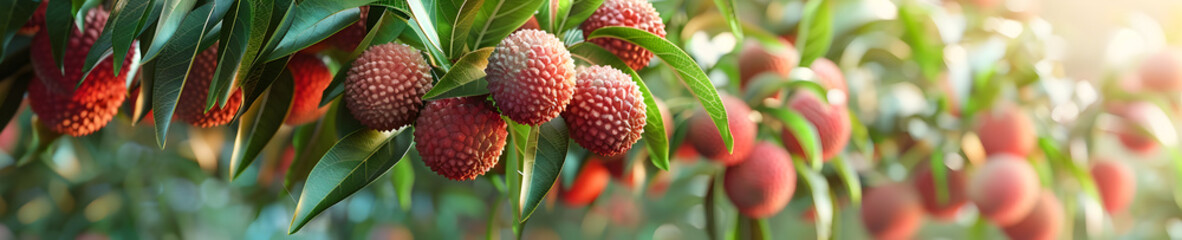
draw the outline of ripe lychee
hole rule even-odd
[[[576,78],[577,82],[576,90],[574,95],[562,116],[569,128],[571,138],[581,146],[597,154],[608,156],[618,155],[626,152],[640,139],[646,121],[645,104],[638,86],[634,83],[629,75],[608,66],[593,66],[585,68],[581,68]]]
[[[126,95],[126,77],[129,71],[132,58],[124,58],[119,77],[113,74],[113,60],[109,57],[96,64],[84,82],[77,86],[83,75],[82,66],[91,47],[98,38],[107,21],[108,13],[101,8],[93,8],[87,12],[85,19],[85,28],[81,31],[76,28],[72,28],[63,59],[64,72],[58,69],[52,55],[49,37],[46,31],[38,32],[31,45],[31,59],[36,75],[28,87],[28,95],[30,107],[44,125],[52,131],[73,136],[80,136],[92,133],[104,126],[113,118]]]
[[[817,75],[817,79],[820,84],[827,89],[841,90],[844,93],[848,93],[848,88],[842,71],[837,64],[827,58],[817,58],[810,66],[811,70]]]
[[[607,0],[580,26],[585,37],[589,36],[593,31],[603,27],[612,26],[620,26],[636,28],[652,33],[662,38],[666,36],[665,26],[652,4],[643,0]],[[647,66],[653,57],[653,53],[639,46],[620,39],[610,38],[595,38],[587,41],[598,45],[612,52],[633,69],[639,69]]]
[[[794,193],[796,182],[796,173],[792,164],[792,159],[786,151],[772,143],[760,142],[755,145],[747,159],[738,164],[727,167],[724,177],[724,189],[728,197],[742,215],[753,218],[764,218],[772,216],[779,212],[788,204]]]
[[[287,66],[295,83],[292,104],[285,122],[289,125],[301,125],[306,123],[313,122],[322,116],[328,110],[328,106],[321,107],[322,94],[331,82],[333,77],[323,62],[315,57],[311,55],[301,53],[293,56]]]
[[[214,106],[206,112],[206,107],[209,88],[213,78],[217,63],[217,44],[215,44],[194,57],[191,71],[185,82],[183,92],[178,100],[175,114],[177,118],[194,126],[201,127],[212,127],[226,124],[233,120],[242,103],[242,94],[241,89],[235,89],[223,106]]]
[[[676,150],[673,156],[683,162],[691,163],[697,160],[701,155],[697,151],[692,145],[691,143],[687,141],[680,145]]]
[[[967,196],[965,192],[966,184],[966,179],[963,171],[953,170],[945,166],[945,170],[944,174],[946,198],[941,202],[938,194],[935,176],[930,167],[925,165],[920,167],[913,183],[918,191],[923,206],[927,213],[939,220],[953,220],[958,212],[967,202]]]
[[[327,38],[313,45],[306,48],[301,51],[311,53],[323,51],[332,48],[343,51],[350,52],[356,49],[362,40],[366,37],[367,31],[367,23],[369,8],[367,5],[360,7],[359,20],[339,31]]]
[[[606,187],[610,179],[610,174],[600,161],[587,161],[580,173],[576,177],[570,187],[564,188],[560,187],[560,198],[566,204],[573,207],[580,207],[592,203]]]
[[[821,100],[813,91],[799,91],[792,96],[789,102],[789,107],[797,111],[816,128],[821,150],[822,159],[827,161],[835,156],[845,148],[849,140],[851,132],[850,114],[844,104],[844,100],[833,99],[828,103]],[[804,156],[804,151],[798,142],[793,132],[786,128],[781,132],[784,145],[792,154],[799,156]]]
[[[1036,137],[1034,124],[1021,109],[1013,105],[1003,105],[992,111],[983,112],[979,118],[980,124],[976,131],[978,135],[985,152],[989,156],[1000,154],[1008,154],[1020,157],[1025,157],[1032,151],[1035,146]]]
[[[756,41],[752,40],[747,42],[744,47],[739,56],[740,84],[744,89],[757,76],[766,73],[771,73],[787,79],[791,72],[798,64],[799,54],[793,45],[783,40],[784,48],[774,47],[766,47]]]
[[[1168,116],[1163,110],[1152,103],[1148,102],[1133,102],[1131,103],[1118,103],[1110,105],[1110,109],[1112,113],[1120,117],[1115,126],[1114,131],[1123,145],[1132,152],[1142,156],[1150,156],[1157,152],[1158,147],[1158,143],[1153,134],[1159,134],[1153,130],[1155,124],[1169,124],[1170,121]]]
[[[1003,227],[1003,230],[1007,236],[1014,240],[1049,240],[1058,239],[1064,223],[1064,211],[1056,196],[1048,190],[1041,193],[1031,211],[1019,221],[1012,225]]]
[[[1033,208],[1037,201],[1040,189],[1038,176],[1034,169],[1020,157],[1004,154],[992,156],[971,178],[969,185],[969,198],[977,207],[981,214],[999,226],[1008,226],[1018,222]]]
[[[28,21],[18,30],[17,34],[28,36],[33,36],[43,27],[45,19],[45,13],[49,0],[42,0],[38,7]]]
[[[588,161],[601,161],[613,178],[617,180],[623,185],[627,187],[635,187],[641,184],[645,181],[646,175],[644,164],[639,160],[627,161],[622,155],[619,157],[605,157],[596,155],[588,158]]]
[[[507,124],[495,111],[489,103],[485,101],[483,96],[452,98],[433,101],[426,105],[417,122],[414,134],[418,150],[424,164],[440,175],[453,180],[471,180],[483,174],[496,165],[506,143],[507,131]]]
[[[1119,213],[1124,211],[1132,201],[1136,191],[1136,180],[1133,171],[1125,164],[1119,161],[1105,160],[1101,160],[1092,165],[1091,169],[1091,173],[1102,200],[1104,208],[1110,213]]]
[[[920,201],[911,187],[901,183],[893,183],[872,188],[863,196],[861,211],[861,218],[865,228],[875,239],[889,240],[898,239],[912,239],[919,228],[922,220],[923,210]]]
[[[728,125],[733,137],[733,152],[729,153],[715,124],[706,112],[702,109],[697,110],[689,121],[689,130],[686,135],[686,139],[694,148],[702,156],[730,166],[737,164],[746,159],[755,143],[757,132],[757,126],[749,117],[751,110],[742,100],[726,94],[720,93],[719,95],[726,110],[728,121]]]
[[[1141,84],[1142,90],[1148,91],[1165,92],[1173,92],[1182,91],[1182,49],[1170,48],[1154,54],[1147,58],[1142,64],[1140,68]]]
[[[387,131],[411,124],[416,119],[423,104],[422,97],[431,87],[432,79],[430,67],[419,51],[407,45],[391,43],[371,47],[359,56],[349,70],[345,83],[345,95],[346,105],[354,117],[361,123],[369,128],[381,131]]]
[[[485,70],[490,94],[504,115],[518,123],[534,126],[540,125],[559,115],[571,101],[576,87],[574,64],[570,53],[559,39],[552,35],[538,30],[522,30],[512,34],[499,43],[489,58],[489,63]]]

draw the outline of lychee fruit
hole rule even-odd
[[[726,94],[720,93],[719,95],[725,108],[728,119],[728,125],[733,137],[733,151],[729,153],[716,126],[708,114],[702,109],[697,110],[689,121],[689,130],[686,135],[686,139],[701,156],[714,160],[729,166],[737,164],[746,159],[755,143],[757,132],[757,126],[749,117],[751,110],[742,100]]]
[[[440,175],[457,181],[472,180],[488,171],[496,165],[506,143],[507,134],[505,121],[499,116],[488,102],[484,101],[483,96],[452,98],[433,101],[427,104],[417,122],[414,134],[418,150],[424,164]]]
[[[643,183],[646,177],[646,172],[642,161],[636,160],[632,161],[628,161],[622,157],[614,157],[590,156],[588,161],[601,161],[613,178],[617,180],[623,185],[627,187],[635,187]]]
[[[522,30],[512,34],[499,43],[490,57],[486,72],[490,94],[503,114],[517,123],[534,126],[538,126],[557,116],[566,109],[574,94],[576,86],[576,73],[571,55],[558,38],[545,32],[537,30]]]
[[[740,163],[727,167],[723,181],[725,191],[728,197],[742,215],[753,218],[766,218],[774,215],[782,210],[791,199],[794,193],[796,182],[796,173],[792,164],[792,159],[786,151],[772,143],[760,142],[754,146],[748,158]]]
[[[1037,201],[1040,189],[1038,176],[1034,169],[1023,159],[1012,155],[1003,154],[992,156],[971,178],[969,184],[969,199],[975,204],[982,215],[996,224],[1004,227],[1018,222],[1033,208]]]
[[[101,8],[94,8],[86,13],[84,29],[71,28],[70,37],[64,49],[65,53],[63,59],[64,72],[58,68],[52,55],[49,37],[46,31],[39,31],[31,45],[31,61],[36,74],[28,88],[28,96],[30,107],[44,125],[52,131],[73,136],[82,136],[95,132],[107,124],[116,114],[126,95],[126,77],[129,71],[132,58],[124,58],[119,77],[113,74],[113,59],[107,58],[96,64],[84,82],[77,86],[83,75],[82,66],[91,47],[98,38],[107,21],[108,13]]]
[[[45,13],[49,0],[42,0],[38,7],[30,18],[25,24],[21,26],[17,33],[21,35],[32,36],[36,34],[44,25],[45,17]]]
[[[652,33],[662,38],[666,36],[665,25],[652,4],[644,0],[607,0],[580,26],[585,37],[589,36],[593,31],[603,27],[614,26],[632,27]],[[613,53],[635,70],[647,66],[653,57],[653,53],[637,45],[618,39],[605,37],[587,40],[598,45]]]
[[[811,70],[817,75],[817,79],[820,84],[827,89],[841,90],[844,93],[848,93],[848,88],[842,71],[837,64],[830,60],[825,58],[817,58],[810,66]]]
[[[541,28],[536,16],[531,16],[525,23],[516,30],[514,32],[519,31],[527,29],[537,30],[541,30]]]
[[[1035,146],[1036,136],[1035,128],[1033,123],[1022,110],[1013,105],[1004,105],[992,111],[983,112],[979,119],[980,124],[976,131],[978,135],[985,152],[989,156],[1000,154],[1008,154],[1020,157],[1025,157],[1032,151]]]
[[[691,163],[697,160],[701,156],[693,146],[690,142],[685,142],[678,147],[675,152],[674,157],[684,162]]]
[[[1148,57],[1142,64],[1140,68],[1141,84],[1142,89],[1147,91],[1168,92],[1173,92],[1182,91],[1182,49],[1170,48],[1154,54]]]
[[[1136,191],[1136,180],[1133,171],[1125,164],[1121,162],[1109,160],[1101,160],[1092,165],[1091,169],[1091,173],[1102,200],[1104,208],[1110,213],[1119,213],[1124,211],[1132,201]]]
[[[583,168],[569,187],[560,187],[560,199],[566,204],[573,207],[579,207],[587,205],[594,201],[606,187],[610,179],[610,174],[600,161],[587,161]]]
[[[183,92],[178,100],[175,114],[177,118],[194,126],[206,128],[223,125],[231,122],[239,110],[242,103],[242,94],[241,89],[235,89],[223,106],[214,106],[206,112],[206,107],[209,88],[215,73],[217,62],[217,44],[215,44],[194,57],[193,64],[189,75],[185,82]]]
[[[0,129],[0,152],[5,152],[12,153],[17,145],[17,140],[20,134],[20,129],[18,129],[18,125],[16,119],[12,119],[3,129]]]
[[[869,189],[863,197],[861,204],[861,220],[868,233],[876,239],[887,240],[900,239],[912,239],[920,226],[924,211],[915,192],[911,187],[901,183],[893,183]]]
[[[944,177],[946,198],[941,202],[938,193],[936,178],[930,167],[926,165],[919,169],[913,183],[918,191],[922,205],[928,214],[939,220],[953,220],[960,209],[967,203],[968,199],[965,190],[967,181],[963,171],[953,170],[945,166]]]
[[[288,63],[287,67],[290,72],[294,82],[294,93],[291,107],[285,122],[289,125],[300,125],[315,121],[321,117],[328,110],[328,106],[321,107],[320,103],[322,99],[323,93],[333,79],[333,76],[321,60],[311,55],[299,53],[294,55]]]
[[[798,64],[799,54],[793,45],[785,41],[783,48],[776,47],[768,48],[756,41],[752,40],[746,43],[739,56],[740,83],[741,87],[746,88],[756,76],[766,73],[774,74],[784,78],[787,78],[791,72]]]
[[[345,97],[346,105],[354,117],[361,123],[369,128],[381,131],[388,131],[411,124],[417,117],[423,105],[422,96],[431,88],[432,78],[430,67],[419,51],[407,45],[394,43],[389,43],[369,48],[356,59],[349,71],[345,81]]]
[[[366,37],[367,31],[367,22],[369,10],[369,6],[362,6],[360,9],[359,20],[339,31],[327,38],[301,51],[306,52],[318,52],[333,48],[338,50],[350,52],[356,49],[362,40]]]
[[[646,122],[646,108],[643,97],[637,85],[631,80],[631,76],[609,66],[594,66],[585,68],[581,68],[576,78],[577,82],[576,90],[574,95],[562,116],[569,128],[571,138],[581,146],[597,154],[608,156],[618,155],[627,152],[640,138]]]
[[[1114,130],[1120,141],[1129,151],[1142,156],[1148,156],[1157,152],[1158,147],[1158,143],[1153,134],[1159,134],[1153,131],[1154,124],[1169,124],[1170,120],[1167,114],[1155,104],[1147,102],[1131,102],[1133,103],[1115,104],[1111,105],[1111,112],[1120,117]]]
[[[1050,192],[1046,191],[1041,193],[1032,209],[1028,214],[1019,221],[1012,225],[1003,228],[1004,233],[1013,240],[1050,240],[1057,239],[1062,229],[1064,222],[1064,211],[1056,196]]]
[[[821,158],[827,161],[835,156],[845,148],[849,140],[851,132],[850,114],[844,104],[844,100],[834,99],[827,103],[820,99],[813,91],[797,91],[789,101],[789,107],[798,112],[816,128],[818,140],[821,145]],[[798,156],[805,156],[803,148],[798,142],[793,132],[786,128],[782,132],[783,142],[788,151]]]

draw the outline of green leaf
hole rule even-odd
[[[861,181],[855,168],[849,162],[849,160],[843,157],[838,157],[832,160],[834,166],[839,174],[839,176],[845,184],[851,200],[853,204],[860,204],[862,197]]]
[[[427,100],[440,99],[438,96],[444,95],[451,91],[481,79],[486,76],[484,71],[488,64],[488,58],[495,48],[487,47],[474,51],[470,52],[461,57],[453,66],[422,98]]]
[[[441,21],[438,21],[438,31],[442,40],[441,44],[445,54],[449,56],[456,56],[466,51],[468,34],[473,24],[477,12],[484,3],[484,0],[441,0],[436,4],[437,15]]]
[[[149,13],[148,8],[153,5],[155,0],[145,0],[137,1],[127,0],[117,1],[117,2],[104,28],[99,37],[89,51],[84,62],[83,71],[87,73],[103,58],[110,54],[114,53],[112,58],[114,75],[119,75],[123,62],[132,43],[139,34],[144,24],[145,18]],[[123,50],[121,51],[113,51],[112,46],[116,50]]]
[[[30,18],[39,6],[39,2],[27,0],[0,0],[0,56],[4,56],[12,49],[8,49],[7,46],[13,37],[19,30]]]
[[[404,155],[402,159],[398,162],[406,162],[403,164],[395,164],[392,171],[391,180],[397,194],[399,205],[403,211],[409,211],[412,203],[412,193],[415,177],[412,163],[407,162],[410,155]]]
[[[539,126],[538,135],[531,139],[537,139],[536,148],[536,158],[527,158],[523,163],[522,173],[525,177],[521,185],[527,188],[521,193],[522,209],[522,216],[518,223],[524,223],[536,209],[543,199],[550,191],[563,167],[568,149],[569,139],[569,133],[564,120],[559,116]]]
[[[806,156],[802,157],[808,160],[814,168],[819,170],[823,161],[821,154],[821,143],[818,141],[819,137],[814,125],[797,112],[791,109],[787,109],[764,107],[758,107],[759,111],[774,116],[785,124],[785,129],[791,132],[799,144],[801,144]]]
[[[801,50],[801,58],[799,62],[799,66],[811,66],[812,62],[816,59],[824,56],[829,49],[833,38],[833,5],[832,0],[817,0],[805,2],[804,13],[800,25],[799,37],[797,43]]]
[[[1038,137],[1038,145],[1045,155],[1047,159],[1068,170],[1078,182],[1083,189],[1084,193],[1098,202],[1103,201],[1095,182],[1091,175],[1090,166],[1083,166],[1078,162],[1071,159],[1069,155],[1064,153],[1057,147],[1052,139],[1048,137]]]
[[[515,30],[526,22],[547,0],[486,0],[480,10],[475,19],[469,39],[469,44],[475,49],[498,45],[497,44],[503,39],[508,36]]]
[[[9,121],[13,120],[19,110],[27,88],[32,79],[34,74],[30,67],[26,67],[19,72],[6,78],[0,80],[0,97],[0,112],[0,126],[8,126]],[[4,130],[0,128],[0,133]]]
[[[602,4],[604,0],[573,0],[568,15],[564,18],[559,32],[564,32],[569,29],[576,27],[590,17]]]
[[[823,175],[821,175],[818,171],[814,171],[807,167],[807,163],[797,157],[793,162],[799,177],[804,181],[804,185],[808,187],[810,191],[815,209],[817,239],[829,239],[831,234],[833,219],[834,206],[830,196],[828,183]]]
[[[752,79],[745,91],[743,97],[748,104],[754,106],[762,103],[764,99],[770,97],[784,89],[804,89],[812,92],[824,101],[828,102],[827,96],[828,89],[819,83],[816,78],[816,74],[810,69],[806,67],[798,67],[792,70],[791,76],[787,79],[776,74],[767,73],[758,75]]]
[[[742,43],[744,38],[743,29],[739,18],[737,17],[735,4],[734,4],[733,0],[714,0],[715,5],[724,18],[727,22],[730,28],[732,33],[735,37],[737,42]],[[828,2],[828,0],[822,0],[818,1],[813,1],[808,3],[817,2]]]
[[[669,141],[664,121],[660,111],[650,90],[636,72],[629,67],[621,60],[612,53],[601,47],[587,42],[583,42],[572,46],[568,48],[572,54],[573,58],[591,65],[607,65],[629,74],[638,86],[644,98],[646,106],[646,124],[644,128],[643,138],[650,153],[650,159],[655,166],[663,170],[668,170],[669,162]]]
[[[285,21],[291,22],[282,38],[271,53],[267,56],[267,61],[272,61],[294,53],[329,37],[339,31],[358,21],[360,12],[359,7],[368,4],[374,0],[306,0],[296,5]]]
[[[562,26],[563,23],[569,14],[572,6],[572,0],[547,0],[547,3],[541,4],[541,7],[535,17],[538,24],[541,30],[553,33],[561,33],[562,31],[555,29]],[[564,37],[560,35],[558,36],[561,40]]]
[[[393,41],[406,29],[407,25],[406,20],[396,16],[397,14],[391,11],[385,11],[378,22],[357,47],[350,55],[347,61],[343,63],[334,77],[322,95],[320,106],[326,105],[344,92],[344,82],[352,65],[353,61],[371,46],[389,43]]]
[[[728,151],[733,151],[733,137],[729,128],[726,111],[717,91],[699,65],[685,52],[669,41],[646,31],[634,28],[624,27],[603,27],[592,32],[586,39],[592,39],[606,37],[617,38],[638,45],[652,52],[674,70],[711,117],[719,131]]]
[[[450,58],[441,50],[439,37],[430,14],[426,9],[420,0],[408,0],[407,2],[411,11],[412,15],[415,20],[411,27],[416,33],[424,44],[433,60],[442,68],[446,71],[450,69]]]
[[[205,109],[211,109],[215,106],[224,106],[228,100],[233,90],[235,79],[245,79],[263,42],[269,22],[270,15],[273,2],[268,0],[243,0],[235,3],[231,10],[222,21],[224,28],[219,38],[218,64],[210,84]]]
[[[156,23],[155,34],[151,43],[143,57],[144,62],[154,59],[164,46],[173,36],[180,31],[191,31],[191,29],[178,29],[186,16],[193,7],[196,1],[176,0],[164,0],[163,8]]]
[[[272,138],[283,124],[292,103],[295,83],[289,71],[284,71],[277,82],[271,86],[263,96],[261,101],[255,101],[240,118],[238,125],[238,131],[236,136],[230,164],[230,180],[233,181],[245,171]]]
[[[898,16],[900,21],[903,25],[904,32],[902,37],[911,50],[912,56],[920,68],[925,78],[929,80],[934,80],[940,72],[944,61],[943,52],[943,48],[938,34],[930,34],[931,28],[935,27],[925,20],[931,20],[927,12],[921,5],[914,1],[906,1],[898,5]]]
[[[382,132],[366,129],[352,133],[342,139],[330,149],[311,171],[309,178],[317,181],[307,182],[299,199],[290,229],[288,234],[294,234],[314,217],[329,207],[341,201],[374,181],[389,170],[402,159],[414,144],[413,129],[408,127],[392,132]]]
[[[158,144],[162,149],[165,145],[167,132],[178,100],[185,82],[190,72],[194,56],[204,49],[199,48],[205,35],[205,24],[213,9],[213,4],[207,4],[191,12],[180,25],[185,27],[180,27],[176,33],[177,41],[172,41],[164,47],[160,58],[157,62],[155,72],[156,78],[153,83],[153,114],[155,121],[155,127]]]
[[[293,145],[297,151],[295,158],[289,168],[285,177],[284,187],[290,189],[294,184],[307,178],[311,170],[338,139],[335,128],[337,119],[338,111],[347,111],[342,104],[335,104],[331,106],[323,119],[315,124],[307,124],[297,128]]]
[[[282,74],[287,71],[286,67],[290,57],[274,61],[259,65],[255,65],[248,75],[242,87],[244,93],[243,106],[251,106],[256,99]]]
[[[52,1],[47,4],[45,16],[45,22],[47,34],[50,40],[52,54],[58,69],[62,68],[62,61],[65,51],[66,42],[74,26],[75,28],[73,16],[71,9],[71,2],[67,1]]]

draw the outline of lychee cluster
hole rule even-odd
[[[624,153],[636,142],[640,139],[645,123],[645,105],[640,91],[629,75],[608,66],[594,66],[580,69],[575,94],[562,115],[570,131],[571,138],[585,148],[600,155],[612,156]]]
[[[574,63],[569,52],[557,37],[539,30],[521,30],[510,35],[497,45],[490,57],[486,72],[490,94],[503,114],[514,121],[523,124],[534,126],[540,125],[556,117],[567,108],[575,91],[575,74]]]
[[[293,56],[287,66],[295,83],[292,104],[285,122],[289,125],[300,125],[314,121],[322,116],[328,110],[328,106],[321,107],[322,94],[331,82],[333,77],[323,62],[314,56],[300,53]]]
[[[1040,190],[1038,176],[1034,169],[1022,158],[1013,155],[999,154],[990,157],[984,165],[978,169],[969,182],[969,199],[975,204],[982,216],[1000,226],[1008,226],[1022,220],[1036,204]]]
[[[393,43],[370,47],[354,62],[345,81],[345,102],[352,115],[361,123],[369,128],[382,131],[388,131],[411,124],[418,116],[422,104],[422,97],[431,87],[432,79],[429,66],[418,50],[406,45]]]
[[[725,108],[728,120],[728,125],[733,138],[733,151],[728,153],[719,131],[710,117],[702,108],[698,110],[689,121],[689,130],[686,136],[687,141],[693,146],[696,151],[704,157],[714,160],[729,166],[738,164],[747,158],[755,144],[758,127],[749,117],[751,110],[742,100],[726,94],[720,93],[719,95]]]
[[[990,112],[984,112],[979,119],[980,124],[977,130],[984,151],[989,156],[1000,154],[1009,154],[1018,157],[1025,157],[1032,151],[1035,146],[1036,137],[1034,124],[1021,109],[1013,105],[1003,105]]]
[[[217,60],[217,44],[213,45],[195,56],[189,75],[185,82],[181,96],[178,100],[175,114],[177,118],[194,126],[201,127],[209,127],[220,126],[231,122],[239,110],[242,103],[242,94],[241,89],[235,89],[223,106],[214,106],[207,111],[206,107],[209,89],[216,70]]]
[[[30,107],[44,125],[52,131],[73,136],[87,135],[98,130],[107,124],[113,118],[126,95],[126,79],[131,63],[131,58],[122,59],[123,63],[120,75],[116,76],[113,71],[113,59],[107,58],[96,64],[82,84],[78,85],[84,73],[82,67],[90,48],[98,38],[107,21],[108,12],[100,8],[93,8],[86,13],[84,29],[71,28],[70,37],[64,49],[63,65],[64,71],[58,69],[53,57],[49,37],[46,31],[39,31],[31,44],[31,59],[36,75],[28,87],[28,95]]]
[[[666,37],[665,26],[652,4],[643,0],[607,0],[580,26],[585,38],[599,28],[611,26],[620,26],[636,28],[652,33],[660,37]],[[633,69],[639,69],[647,66],[653,57],[653,53],[636,45],[620,39],[610,38],[595,38],[587,41],[598,45],[613,53]]]
[[[735,165],[727,167],[724,177],[724,188],[729,198],[742,215],[753,218],[766,218],[774,215],[784,208],[792,197],[794,193],[796,181],[796,173],[792,164],[792,159],[785,150],[771,143],[762,142],[755,145],[747,159]]]
[[[440,175],[453,180],[470,180],[482,175],[494,166],[498,161],[506,142],[507,132],[507,124],[495,111],[492,106],[481,97],[467,97],[437,100],[428,103],[418,118],[414,134],[418,150],[425,165]]]

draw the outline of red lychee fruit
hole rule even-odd
[[[845,148],[849,140],[851,132],[850,114],[844,104],[844,100],[834,99],[827,104],[812,91],[800,91],[793,95],[789,102],[789,107],[797,111],[806,119],[815,126],[821,146],[821,158],[826,161],[834,157]],[[804,151],[791,131],[786,128],[781,132],[784,145],[792,154],[799,156],[804,156]]]
[[[730,166],[740,163],[747,158],[755,142],[757,133],[757,125],[748,117],[752,111],[742,100],[726,94],[719,93],[728,117],[728,125],[733,137],[733,151],[729,153],[715,124],[706,112],[702,109],[697,110],[689,121],[689,130],[686,135],[686,139],[694,148],[702,156]]]
[[[1165,92],[1173,92],[1182,91],[1182,49],[1170,48],[1154,54],[1148,57],[1142,64],[1139,71],[1141,78],[1141,88],[1146,91]]]
[[[848,87],[842,71],[837,64],[830,60],[825,58],[817,58],[810,66],[817,76],[817,79],[820,84],[827,89],[831,89],[840,90],[844,93],[848,93]]]
[[[488,85],[488,90],[503,114],[514,121],[526,125],[537,126],[548,121],[563,112],[571,100],[576,88],[574,64],[570,53],[556,36],[538,30],[522,30],[512,34],[499,43],[491,55],[486,69]]]
[[[536,16],[531,16],[531,18],[516,30],[514,32],[519,31],[527,29],[537,30],[541,30],[541,28]]]
[[[914,181],[915,187],[918,191],[920,198],[922,204],[927,213],[939,220],[953,220],[958,212],[968,201],[965,191],[966,185],[966,179],[963,171],[953,170],[945,166],[945,192],[947,197],[944,201],[940,201],[938,194],[935,176],[930,167],[926,165],[919,169]]]
[[[632,81],[631,76],[619,70],[606,66],[594,66],[580,69],[577,78],[576,92],[562,115],[569,128],[571,138],[581,146],[597,154],[608,156],[618,155],[627,152],[640,138],[646,122],[645,103],[637,85]]]
[[[44,25],[45,13],[49,0],[42,0],[38,7],[28,21],[18,30],[17,34],[28,36],[32,36],[36,34]]]
[[[1158,146],[1158,142],[1152,134],[1156,134],[1152,130],[1155,122],[1168,123],[1169,119],[1168,115],[1160,108],[1155,104],[1148,102],[1131,102],[1133,103],[1116,104],[1110,105],[1111,112],[1120,117],[1120,121],[1118,121],[1114,131],[1123,145],[1132,152],[1142,156],[1150,156],[1157,152]]]
[[[1136,180],[1133,171],[1125,164],[1119,161],[1105,160],[1101,160],[1092,165],[1091,169],[1091,173],[1097,188],[1101,196],[1104,208],[1110,213],[1119,213],[1124,211],[1132,201],[1136,191]]]
[[[328,110],[328,106],[320,106],[322,95],[324,91],[332,81],[333,77],[323,62],[319,59],[311,55],[305,54],[295,54],[288,63],[287,67],[291,74],[295,83],[292,104],[285,122],[289,125],[300,125],[315,121],[321,117]]]
[[[416,119],[423,104],[422,97],[431,87],[432,79],[430,67],[419,51],[407,45],[391,43],[371,47],[356,59],[349,71],[345,81],[345,95],[346,105],[354,117],[361,123],[369,128],[381,131],[388,131],[411,124]]]
[[[484,100],[483,96],[475,97],[453,98],[434,101],[427,104],[417,122],[414,134],[418,150],[424,164],[440,175],[457,181],[471,180],[483,174],[496,165],[506,143],[507,131],[507,124],[495,111],[489,103]]]
[[[1023,159],[1012,155],[1002,154],[993,156],[971,177],[968,188],[969,199],[976,205],[981,214],[999,226],[1008,226],[1018,222],[1033,208],[1037,201],[1040,189],[1038,176],[1034,169]]]
[[[217,44],[215,44],[194,57],[192,68],[188,77],[185,82],[183,91],[177,103],[175,114],[177,118],[194,126],[206,128],[223,125],[231,122],[239,110],[242,103],[242,94],[241,89],[234,89],[224,106],[215,106],[207,111],[206,107],[209,88],[216,70],[217,60]]]
[[[579,207],[587,205],[594,201],[606,187],[610,179],[610,172],[598,161],[587,161],[582,170],[576,177],[574,181],[569,188],[560,188],[560,198],[566,204],[573,207]]]
[[[791,72],[798,64],[799,54],[793,45],[783,40],[785,48],[771,47],[773,48],[766,47],[756,41],[752,40],[747,42],[744,47],[739,56],[740,84],[744,89],[755,77],[765,73],[771,73],[782,77],[787,78]]]
[[[678,147],[674,153],[674,157],[681,160],[684,162],[691,163],[695,161],[701,156],[693,146],[689,142],[685,142]]]
[[[580,26],[585,37],[589,36],[593,31],[603,27],[614,26],[620,26],[636,28],[652,33],[662,38],[666,36],[665,26],[652,4],[643,0],[607,0]],[[641,47],[623,40],[612,38],[595,38],[587,41],[598,45],[613,53],[635,70],[647,66],[653,57],[653,53]]]
[[[17,145],[17,141],[20,134],[20,129],[18,129],[17,119],[12,119],[0,132],[0,151],[5,152],[12,153]]]
[[[1057,239],[1064,223],[1064,211],[1056,196],[1049,191],[1041,193],[1032,209],[1024,218],[1012,225],[1003,227],[1004,233],[1013,240],[1050,240]]]
[[[785,150],[773,144],[765,142],[760,142],[754,146],[748,158],[740,163],[726,168],[723,185],[728,197],[742,215],[753,218],[764,218],[772,216],[779,212],[787,205],[794,193],[796,182],[796,174],[789,155]]]
[[[588,161],[602,161],[604,166],[609,172],[613,178],[619,181],[623,185],[630,188],[635,187],[643,183],[646,177],[646,173],[643,162],[639,160],[628,161],[621,157],[618,159],[608,159],[613,157],[591,156]]]
[[[28,96],[30,107],[44,125],[52,131],[73,136],[82,136],[95,132],[107,124],[116,114],[126,95],[126,77],[129,71],[132,58],[124,58],[119,77],[113,74],[113,59],[107,58],[96,64],[84,82],[77,86],[83,75],[82,66],[91,47],[98,38],[107,21],[108,13],[101,8],[94,8],[86,13],[85,27],[81,32],[76,28],[72,28],[63,59],[64,73],[57,67],[52,55],[49,37],[46,31],[39,31],[31,45],[31,59],[36,75],[28,87]]]
[[[343,51],[351,52],[357,48],[362,40],[366,37],[367,31],[367,20],[369,9],[368,5],[360,7],[359,20],[339,31],[327,38],[313,45],[306,48],[301,51],[311,53],[323,51],[332,48]]]
[[[923,217],[923,209],[915,192],[911,187],[901,183],[893,183],[872,188],[863,196],[861,210],[861,219],[868,233],[876,239],[886,240],[901,239],[912,239],[919,228]]]
[[[1008,154],[1020,157],[1025,157],[1034,149],[1036,137],[1034,124],[1021,109],[1012,105],[1003,105],[992,111],[983,112],[979,119],[980,124],[976,131],[978,135],[985,152],[989,156],[1000,154]]]

